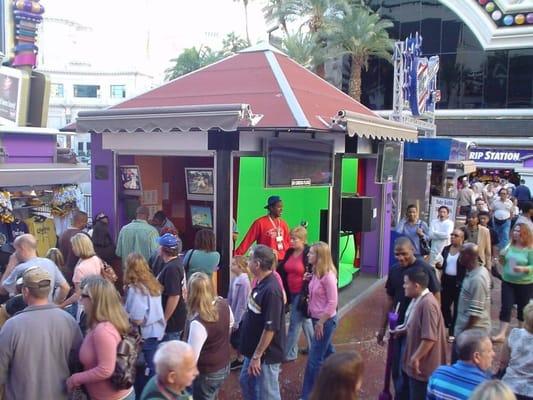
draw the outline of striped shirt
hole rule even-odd
[[[459,298],[456,322],[454,330],[454,336],[458,337],[460,333],[467,329],[470,316],[479,317],[474,326],[470,326],[469,329],[476,328],[490,332],[491,326],[490,309],[491,305],[490,300],[490,276],[486,268],[479,266],[473,270],[469,271],[463,281]]]
[[[444,365],[437,368],[430,378],[428,383],[426,400],[467,400],[471,394],[479,384],[490,378],[488,374],[480,369],[476,366],[463,361],[459,361],[451,366]]]

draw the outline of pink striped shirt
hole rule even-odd
[[[337,279],[334,272],[330,271],[321,278],[314,274],[309,285],[309,312],[312,318],[319,319],[324,315],[326,315],[330,318],[336,315],[336,311],[338,300]]]

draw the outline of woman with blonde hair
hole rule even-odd
[[[79,320],[81,312],[80,303],[80,298],[81,290],[80,285],[83,279],[95,275],[100,276],[104,267],[103,263],[100,258],[96,255],[91,239],[85,233],[78,233],[71,238],[72,250],[75,256],[80,258],[79,259],[74,269],[72,280],[74,287],[74,293],[61,304],[62,309],[71,306],[71,313]]]
[[[518,223],[512,228],[509,246],[502,250],[500,254],[503,265],[501,296],[501,308],[499,317],[500,321],[500,330],[498,334],[491,339],[495,342],[504,342],[510,322],[513,305],[517,304],[517,317],[521,328],[523,321],[523,309],[533,297],[533,233],[527,224]]]
[[[527,400],[533,399],[533,358],[527,349],[533,349],[533,301],[532,299],[524,309],[524,328],[516,328],[511,330],[506,346],[503,347],[500,363],[500,371],[505,371],[502,381],[510,387],[518,400]]]
[[[188,338],[188,342],[192,347],[197,361],[198,375],[193,383],[193,399],[198,400],[215,400],[219,389],[229,374],[230,354],[230,344],[229,340],[230,330],[233,324],[233,316],[230,308],[226,300],[215,296],[211,280],[207,273],[197,272],[190,276],[188,283],[188,296],[187,301],[190,324]]]
[[[148,381],[155,373],[155,367],[153,361],[154,355],[160,342],[163,337],[165,332],[166,324],[161,298],[163,287],[152,273],[146,261],[142,255],[138,253],[131,253],[126,260],[126,266],[124,278],[126,297],[125,304],[125,308],[131,322],[140,327],[142,339],[143,339],[142,350],[144,356],[145,368],[142,368],[143,373],[138,373],[135,382],[135,390],[139,395]]]
[[[310,400],[320,400],[328,398],[339,400],[359,400],[358,393],[362,384],[364,368],[363,360],[360,354],[354,351],[347,352],[337,353],[329,357],[324,363],[317,378]]]
[[[290,231],[290,243],[291,247],[287,250],[283,259],[278,265],[277,271],[282,279],[288,303],[290,304],[290,322],[287,336],[286,353],[286,361],[292,361],[296,359],[298,355],[298,341],[302,329],[310,349],[313,333],[313,327],[311,321],[305,311],[299,307],[303,304],[305,307],[305,299],[308,295],[308,281],[304,280],[304,274],[311,271],[312,268],[308,261],[309,246],[307,244],[307,230],[302,226],[297,226]]]
[[[135,394],[133,387],[126,389],[115,389],[110,380],[115,368],[117,348],[122,339],[130,330],[130,324],[126,313],[122,305],[120,297],[113,284],[99,276],[91,276],[83,281],[81,296],[81,302],[87,315],[89,331],[82,344],[79,353],[79,359],[83,367],[84,371],[72,375],[67,381],[67,386],[70,391],[77,387],[84,386],[92,400],[135,400]]]
[[[511,390],[506,384],[499,380],[490,380],[480,384],[477,388],[472,394],[468,400],[516,400],[515,396]]]
[[[314,334],[305,372],[302,393],[303,400],[308,399],[321,366],[325,359],[335,351],[332,342],[334,333],[336,329],[338,321],[337,316],[338,294],[337,289],[337,272],[333,262],[329,246],[323,242],[319,242],[312,245],[309,251],[308,257],[308,261],[312,266],[312,274],[306,273],[305,278],[310,279],[309,288],[309,302],[308,309],[314,325]]]

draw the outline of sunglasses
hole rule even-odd
[[[90,299],[91,299],[90,295],[86,293],[82,293],[81,296],[81,298]]]

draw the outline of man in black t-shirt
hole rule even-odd
[[[183,292],[185,272],[181,261],[178,257],[178,243],[177,238],[168,233],[159,238],[160,251],[164,264],[157,278],[163,287],[162,302],[165,318],[167,324],[166,331],[163,341],[176,340],[180,340],[184,329],[187,315],[187,310]]]
[[[276,258],[272,249],[264,245],[256,245],[249,260],[250,270],[257,279],[258,283],[252,290],[248,303],[247,311],[242,319],[241,332],[240,352],[245,356],[240,377],[240,383],[244,400],[257,400],[261,392],[261,397],[271,400],[280,400],[279,378],[280,366],[285,353],[285,320],[283,310],[283,292],[273,273]]]
[[[383,340],[387,328],[388,318],[388,313],[397,309],[399,315],[398,324],[402,324],[411,299],[405,295],[404,284],[404,277],[411,269],[419,267],[423,269],[428,273],[429,279],[428,289],[433,293],[440,303],[440,284],[436,275],[435,269],[421,259],[415,256],[415,249],[411,240],[407,237],[401,237],[396,240],[394,249],[397,263],[393,265],[389,273],[385,287],[387,295],[387,300],[384,306],[382,329],[377,333],[377,339],[379,344],[383,344]],[[408,380],[401,368],[401,361],[404,347],[405,337],[401,337],[397,339],[398,345],[394,346],[394,352],[392,364],[392,373],[395,389],[395,400],[409,400]]]

